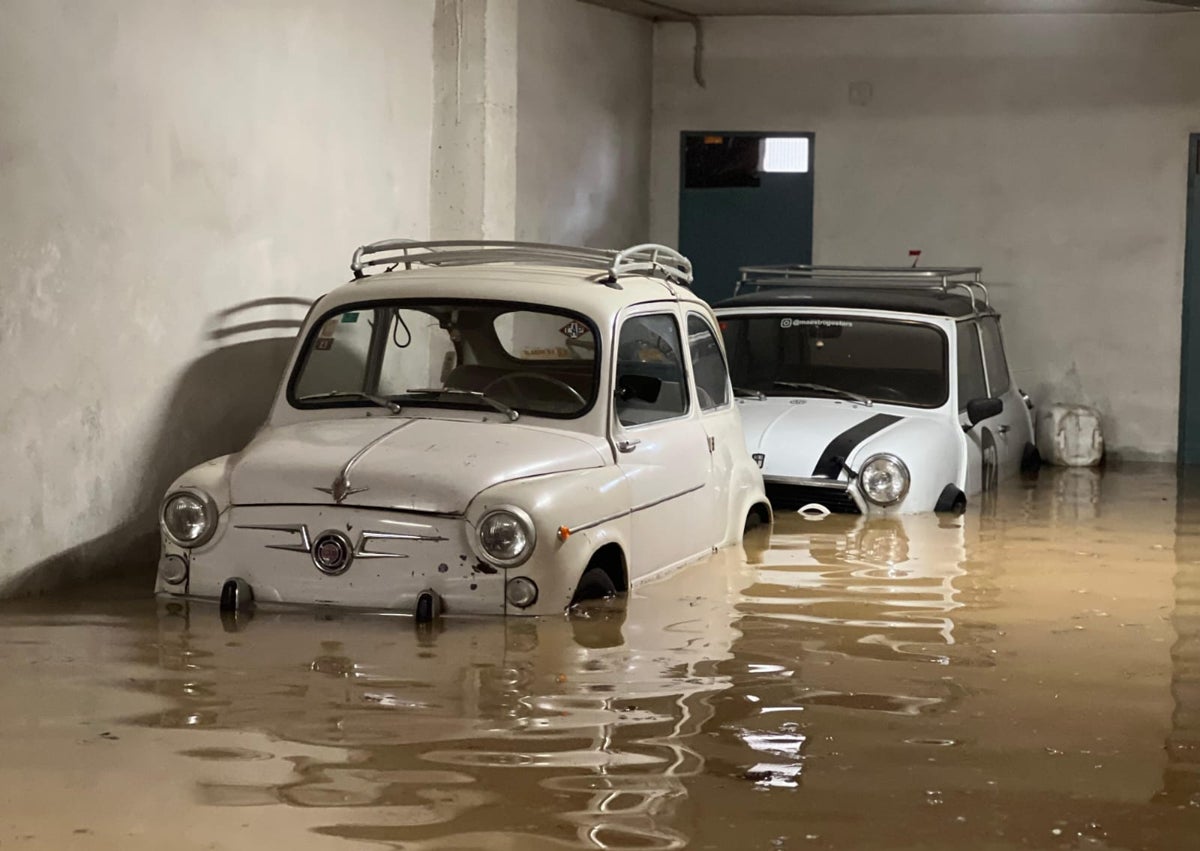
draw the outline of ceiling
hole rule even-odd
[[[1200,0],[582,0],[586,2],[654,20],[687,20],[699,17],[759,16],[811,16],[1032,13],[1155,13],[1200,10]]]

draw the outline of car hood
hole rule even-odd
[[[764,477],[837,477],[841,470],[841,464],[865,444],[877,444],[880,438],[931,419],[926,412],[900,406],[878,404],[870,406],[836,400],[787,397],[773,397],[763,400],[744,400],[739,406],[748,447],[753,455],[761,455]]]
[[[259,435],[237,460],[229,482],[233,504],[336,504],[451,514],[463,513],[476,493],[507,480],[602,466],[606,462],[598,447],[560,431],[512,423],[388,417],[373,417],[353,420],[324,420],[268,429]]]

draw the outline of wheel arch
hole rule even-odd
[[[612,581],[618,593],[626,593],[629,589],[629,573],[626,555],[621,544],[614,541],[610,541],[603,544],[592,553],[580,575],[593,567],[598,567],[606,573]]]

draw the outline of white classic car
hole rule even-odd
[[[1001,336],[998,313],[991,307],[977,268],[933,269],[815,266],[745,267],[734,296],[716,306],[751,453],[761,467],[774,507],[810,512],[887,513],[964,510],[968,497],[993,490],[1000,478],[1038,466],[1028,399],[1011,380]]]
[[[691,263],[667,247],[646,245],[615,251],[517,243],[390,240],[362,247],[353,254],[354,280],[319,299],[310,312],[267,422],[244,451],[199,465],[178,478],[162,502],[158,594],[216,599],[228,611],[259,602],[325,604],[413,614],[423,620],[445,613],[560,613],[579,600],[612,595],[740,540],[744,527],[772,519],[760,472],[747,451],[712,310],[690,292]]]

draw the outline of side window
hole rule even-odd
[[[688,341],[693,374],[701,409],[706,411],[724,406],[728,401],[728,376],[725,362],[717,338],[710,325],[700,315],[688,314]]]
[[[958,393],[960,410],[965,410],[969,401],[987,396],[987,388],[984,376],[982,356],[978,330],[975,322],[958,322],[957,329],[958,355]]]
[[[615,397],[615,409],[621,425],[632,426],[676,417],[688,412],[688,391],[685,377],[680,334],[676,318],[669,313],[629,317],[621,327],[617,348],[617,373]]]
[[[1010,388],[1010,379],[998,321],[995,317],[988,317],[980,321],[983,343],[983,350],[987,371],[988,382],[991,396],[999,396]]]

